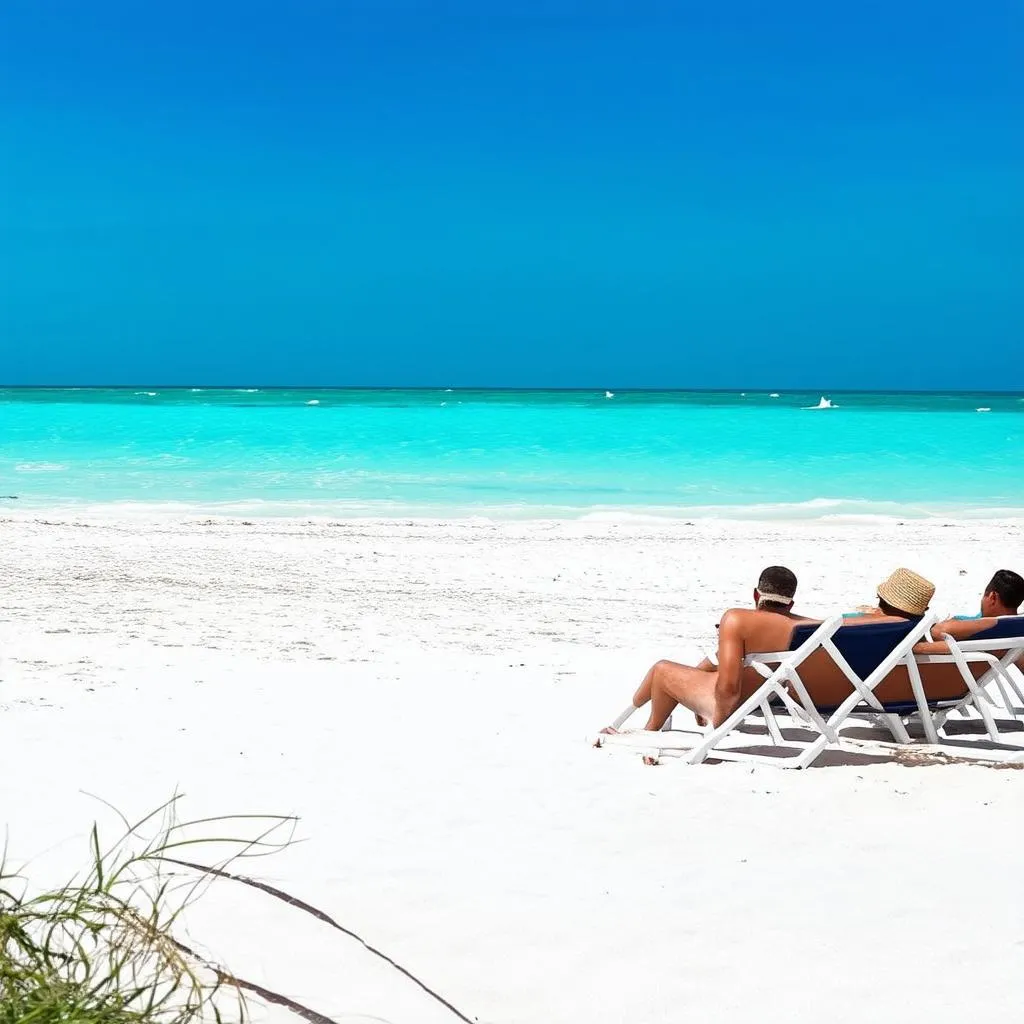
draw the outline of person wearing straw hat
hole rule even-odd
[[[922,618],[927,611],[935,592],[935,585],[911,569],[898,568],[879,584],[876,590],[878,604],[874,606],[863,606],[853,613],[847,613],[845,617],[850,618],[885,617],[913,620]]]

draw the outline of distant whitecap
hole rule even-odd
[[[134,393],[137,396],[156,397],[158,393],[149,391],[139,391]]]
[[[319,400],[313,400],[307,401],[305,404],[308,406],[317,406],[320,404]]]
[[[991,407],[979,407],[974,411],[981,413],[991,412]]]
[[[606,390],[605,393],[605,398],[607,399],[611,399],[615,397],[614,393],[610,391]]]
[[[243,388],[239,389],[235,389],[240,393],[258,393],[260,389],[254,388]]]
[[[779,393],[773,393],[770,393],[769,397],[772,398],[778,398],[780,397]]]

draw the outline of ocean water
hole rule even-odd
[[[421,516],[570,516],[608,514],[788,518],[852,515],[1024,516],[1024,394],[834,394],[805,393],[408,390],[186,389],[130,388],[126,389],[0,389],[0,509],[126,504],[250,515]]]

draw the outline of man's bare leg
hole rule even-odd
[[[632,700],[633,707],[638,709],[650,702],[655,681],[658,676],[667,673],[672,673],[678,669],[686,669],[690,671],[715,672],[717,668],[712,662],[705,658],[696,669],[666,660],[659,661],[651,667],[643,679]],[[612,726],[601,730],[602,734],[613,734],[619,731]],[[698,717],[701,725],[707,724]]]
[[[659,661],[647,672],[633,698],[632,704],[635,709],[639,709],[650,701],[656,677],[667,673],[672,674],[677,670],[698,671],[704,673],[717,673],[717,665],[707,658],[703,658],[699,665],[693,668],[665,660]],[[600,735],[617,734],[619,730],[616,726],[624,719],[625,713],[614,725],[606,727],[600,731]],[[707,725],[707,718],[695,713],[697,723],[702,727]],[[671,709],[662,721],[662,726],[667,719]],[[600,746],[600,738],[594,744]]]
[[[697,667],[698,670],[705,672],[717,672],[718,667],[716,663],[705,657]],[[706,726],[708,722],[707,718],[702,715],[695,713],[695,718],[698,725],[702,727]]]
[[[724,699],[724,695],[718,693],[718,672],[663,662],[664,667],[656,673],[652,681],[650,716],[645,729],[649,731],[659,730],[677,705],[683,705],[700,718],[717,726],[726,719],[733,709],[735,701]]]
[[[657,673],[652,681],[651,697],[652,705],[649,721],[644,728],[649,731],[659,731],[674,709],[681,704],[693,712],[698,724],[703,727],[711,720],[717,725],[720,712],[716,714],[717,665],[706,658],[695,668],[663,662],[661,671]],[[656,756],[643,756],[644,765],[654,766],[660,763]]]
[[[675,670],[683,668],[690,669],[690,667],[667,660],[661,660],[654,665],[645,676],[633,698],[633,705],[637,708],[642,707],[652,699],[652,690],[656,676],[666,673],[671,673]],[[717,666],[706,658],[693,670],[704,672],[717,672]]]

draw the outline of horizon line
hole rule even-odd
[[[165,391],[367,391],[478,392],[516,393],[523,392],[560,393],[566,394],[600,392],[662,394],[731,394],[744,395],[752,393],[779,394],[816,393],[824,395],[856,394],[873,395],[960,395],[982,394],[1012,396],[1024,395],[1024,387],[998,390],[982,388],[968,389],[900,389],[805,387],[780,387],[773,391],[767,386],[729,387],[639,387],[608,385],[561,387],[462,385],[356,385],[262,384],[249,383],[229,384],[174,384],[140,383],[76,385],[72,384],[0,384],[0,390],[98,391],[104,390],[157,389]]]

